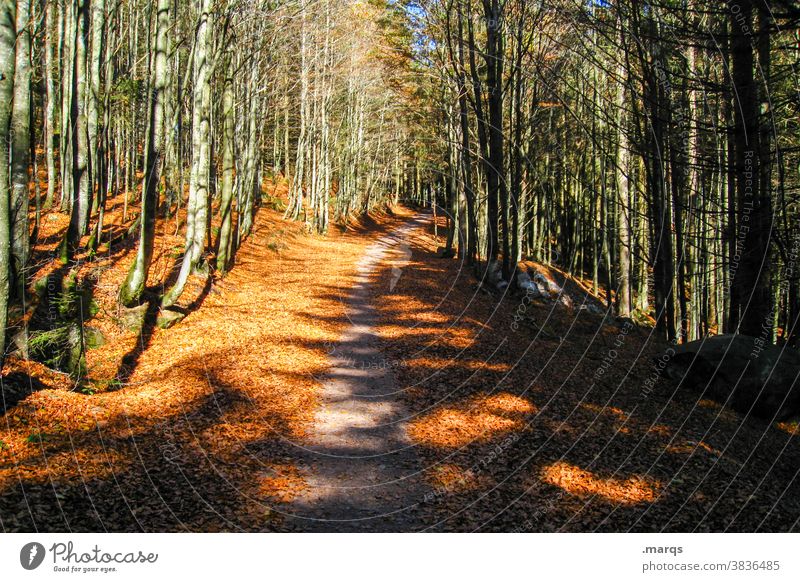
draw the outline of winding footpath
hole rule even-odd
[[[376,268],[391,254],[409,258],[410,252],[404,240],[413,230],[423,227],[428,218],[421,214],[381,238],[369,247],[357,268],[356,281],[349,295],[344,298],[349,325],[337,344],[331,350],[330,369],[323,379],[322,405],[316,415],[314,433],[299,457],[308,487],[292,504],[287,512],[297,528],[304,531],[370,532],[381,531],[414,531],[422,528],[417,511],[427,490],[422,481],[419,461],[406,431],[407,412],[400,399],[394,379],[392,362],[388,361],[379,347],[379,338],[373,331],[378,316],[369,298],[375,293]],[[390,285],[403,273],[399,265],[393,267]]]

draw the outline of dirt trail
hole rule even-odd
[[[371,302],[371,296],[380,290],[375,287],[375,275],[378,266],[392,254],[392,282],[402,275],[402,260],[407,253],[404,239],[426,222],[425,216],[418,216],[380,239],[369,248],[360,262],[352,292],[344,299],[349,326],[338,342],[330,350],[331,368],[323,380],[322,405],[315,416],[315,427],[300,460],[306,474],[307,490],[295,500],[289,511],[298,528],[308,531],[404,531],[421,529],[417,509],[426,492],[421,479],[419,461],[406,432],[407,411],[401,403],[394,381],[393,364],[378,346],[379,337],[374,330],[378,315]]]

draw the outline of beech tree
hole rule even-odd
[[[12,101],[14,91],[15,69],[16,12],[14,0],[3,0],[0,4],[0,325],[6,330],[11,276],[11,230],[9,156],[9,144]],[[0,362],[5,359],[5,332],[0,337]]]
[[[465,254],[503,260],[503,276],[513,284],[513,272],[519,257],[555,263],[571,273],[590,278],[596,293],[604,286],[609,309],[624,317],[651,316],[664,339],[692,340],[712,332],[736,331],[772,340],[795,341],[797,314],[792,253],[798,178],[790,169],[796,156],[796,138],[774,128],[792,125],[791,71],[798,57],[791,40],[799,11],[790,3],[745,2],[722,6],[703,1],[586,3],[572,0],[528,3],[460,0],[422,2],[420,54],[429,61],[445,90],[440,109],[448,121],[431,141],[444,141],[454,147],[428,166],[451,167],[455,151],[461,167],[453,182],[457,191],[449,195],[447,185],[432,189],[435,200],[459,199],[455,214],[484,227],[458,238]],[[409,173],[420,172],[415,159]],[[469,248],[477,236],[477,253]]]
[[[459,253],[481,278],[494,267],[514,287],[521,259],[548,263],[588,280],[611,314],[653,322],[663,339],[686,341],[714,333],[739,331],[775,342],[797,343],[800,273],[796,267],[800,144],[796,111],[798,10],[792,2],[716,4],[705,0],[651,2],[632,0],[617,2],[490,0],[353,1],[139,0],[18,0],[3,4],[3,155],[0,204],[0,292],[21,303],[31,289],[32,243],[42,210],[70,217],[57,252],[65,272],[128,244],[137,250],[118,294],[121,307],[180,305],[190,277],[224,276],[235,264],[236,253],[257,224],[258,209],[268,205],[318,235],[385,204],[401,201],[424,206],[448,217],[444,256]],[[183,236],[172,278],[153,277],[155,242],[161,230]]]

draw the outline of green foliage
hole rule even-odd
[[[31,328],[28,346],[30,357],[52,368],[69,372],[74,378],[80,378],[85,374],[86,368],[84,353],[86,347],[95,347],[103,343],[104,339],[99,331],[84,327],[84,322],[95,316],[99,311],[99,306],[92,298],[90,289],[83,286],[77,277],[77,272],[74,268],[60,283],[60,289],[53,293],[42,293],[48,300],[44,307],[49,316],[39,329]],[[47,288],[47,280],[43,278],[41,285],[42,289]]]
[[[26,437],[26,442],[34,444],[39,444],[50,441],[52,436],[45,432],[34,432]]]
[[[97,393],[112,392],[116,391],[122,388],[123,386],[122,382],[117,378],[113,378],[111,379],[94,379],[88,380],[81,386],[79,391],[83,394],[89,396],[93,395]]]
[[[61,369],[69,356],[70,348],[70,334],[71,324],[67,324],[50,330],[36,330],[31,332],[28,346],[30,355],[34,360],[39,361],[52,368],[57,369]]]
[[[63,280],[62,289],[56,296],[53,302],[57,309],[59,316],[63,318],[72,318],[78,316],[81,302],[81,297],[78,289],[77,276],[74,270]]]
[[[141,80],[130,78],[123,78],[118,80],[112,89],[109,97],[111,102],[117,105],[126,106],[136,100],[142,89],[143,84]]]
[[[272,209],[279,212],[284,212],[286,209],[286,205],[282,199],[276,196],[265,194],[262,198],[262,202],[264,206]]]

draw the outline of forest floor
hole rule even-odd
[[[721,531],[797,531],[800,512],[800,454],[797,425],[772,425],[742,416],[655,378],[652,359],[668,346],[654,338],[651,329],[619,322],[582,306],[599,303],[583,283],[540,265],[529,264],[563,286],[569,302],[541,302],[518,295],[488,294],[459,262],[436,257],[445,229],[435,234],[430,219],[401,208],[324,237],[312,236],[267,208],[259,211],[253,234],[238,252],[234,269],[223,279],[193,279],[183,304],[190,314],[172,330],[147,327],[138,334],[118,329],[114,296],[132,258],[132,244],[82,266],[81,275],[93,281],[101,313],[89,323],[105,332],[108,343],[86,353],[94,390],[74,390],[67,379],[37,364],[11,359],[4,373],[34,378],[36,389],[0,417],[0,527],[5,531]],[[182,240],[164,227],[153,271],[168,276]],[[50,237],[45,236],[39,253],[46,253]]]

